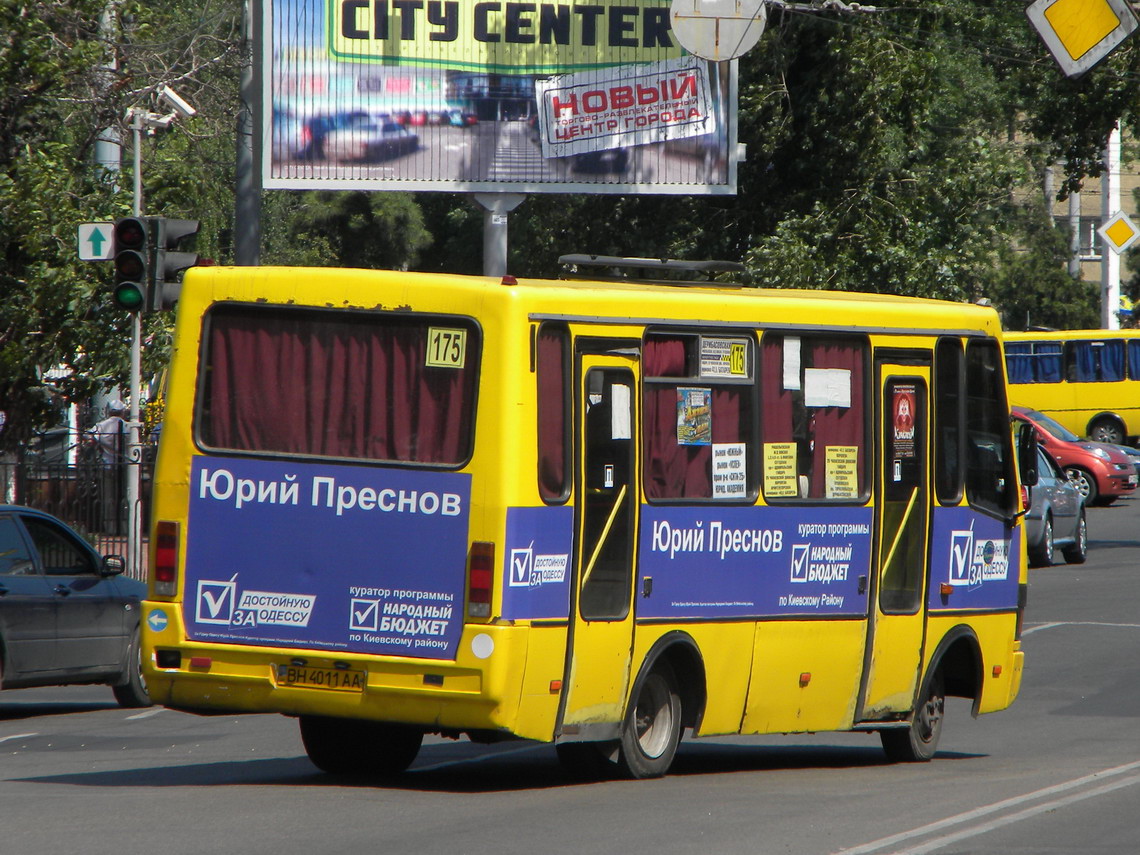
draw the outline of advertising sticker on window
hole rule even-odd
[[[679,445],[710,445],[712,435],[711,388],[678,387],[677,440]]]
[[[916,429],[915,424],[916,402],[916,387],[912,384],[901,384],[894,387],[892,410],[893,423],[892,436],[893,455],[894,459],[914,458],[916,453],[915,444]]]

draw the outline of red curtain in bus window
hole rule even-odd
[[[685,383],[653,384],[646,383],[643,406],[645,447],[644,453],[645,467],[644,478],[646,494],[651,499],[711,496],[711,447],[707,445],[681,445],[678,441],[678,386]],[[684,339],[655,337],[645,341],[643,352],[644,377],[665,377],[684,378],[686,374],[686,351]],[[714,392],[713,410],[714,440],[717,420],[716,396]],[[699,381],[694,379],[690,385],[698,385]]]
[[[379,323],[372,317],[337,318],[306,312],[256,313],[218,311],[211,319],[207,399],[204,403],[203,439],[213,447],[269,452],[430,463],[461,463],[469,452],[474,406],[475,347],[470,333],[463,369],[425,366],[427,330],[423,323]]]
[[[544,325],[538,333],[536,351],[536,377],[538,401],[538,473],[540,494],[544,500],[554,501],[565,497],[567,485],[567,380],[568,334],[565,329]]]
[[[794,440],[793,410],[793,396],[791,391],[784,388],[784,338],[778,335],[766,335],[763,342],[760,364],[761,388],[761,412],[762,442],[790,442]]]
[[[819,369],[841,369],[850,373],[850,406],[811,408],[814,433],[813,462],[809,495],[814,498],[824,498],[826,493],[826,456],[828,446],[854,446],[858,448],[858,470],[862,479],[865,461],[864,434],[864,388],[863,384],[864,364],[862,347],[844,343],[817,341],[812,344],[812,367]]]

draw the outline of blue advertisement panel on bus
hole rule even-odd
[[[556,507],[509,508],[507,514],[507,538],[504,558],[502,616],[508,619],[567,619],[569,612],[574,515],[573,506]]]
[[[195,457],[191,475],[184,613],[188,636],[193,640],[447,659],[454,657],[462,628],[470,495],[469,474],[233,458]]]
[[[865,615],[867,611],[866,589],[870,563],[874,512],[869,508],[818,508],[764,507],[679,507],[649,506],[642,509],[639,576],[652,578],[651,596],[637,600],[639,618],[731,618],[757,616]]]
[[[1017,607],[1019,587],[1019,549],[1021,530],[1008,528],[1004,521],[964,508],[938,508],[934,514],[933,524],[930,584],[928,590],[928,607],[931,611],[971,609],[1011,609]]]

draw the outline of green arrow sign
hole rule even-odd
[[[112,237],[113,223],[89,223],[78,226],[78,254],[79,260],[87,261],[108,260],[112,258],[114,251]]]

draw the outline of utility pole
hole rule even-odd
[[[235,261],[238,266],[257,266],[260,260],[260,227],[261,201],[254,142],[255,127],[254,114],[260,103],[252,53],[255,42],[253,37],[254,17],[249,0],[243,6],[240,91],[241,101],[238,118],[235,175]]]
[[[127,564],[135,578],[141,578],[142,535],[141,492],[141,471],[142,452],[140,438],[141,356],[141,312],[131,312],[132,334],[130,356],[130,378],[127,457],[127,486],[128,524]],[[138,218],[142,215],[141,135],[146,119],[146,112],[132,109],[130,113],[133,154],[133,215]]]
[[[1103,328],[1111,330],[1119,329],[1118,311],[1120,303],[1120,259],[1118,253],[1108,246],[1108,240],[1101,239],[1101,319]],[[1102,223],[1106,224],[1120,209],[1121,140],[1119,126],[1115,125],[1109,134],[1104,155],[1104,171],[1102,179]]]

